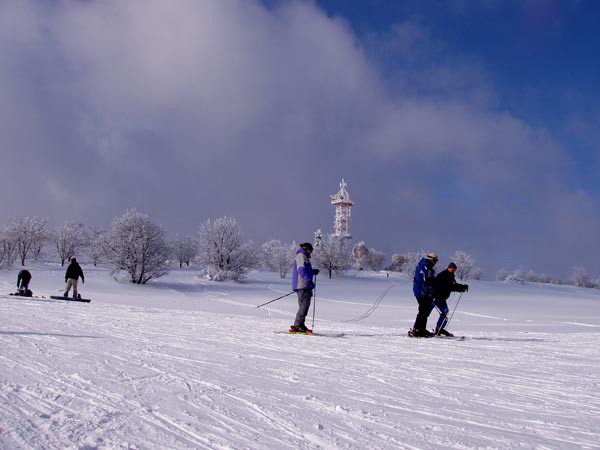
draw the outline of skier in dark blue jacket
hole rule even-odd
[[[418,313],[412,329],[407,333],[412,337],[430,337],[434,335],[427,330],[427,319],[431,312],[433,307],[435,278],[435,270],[433,268],[439,259],[436,253],[430,252],[419,262],[416,268],[413,283],[413,291],[419,306]]]
[[[290,329],[290,333],[312,333],[312,330],[308,329],[305,324],[305,320],[309,310],[315,284],[313,280],[313,276],[319,273],[319,269],[313,269],[310,260],[311,255],[313,251],[313,246],[309,243],[302,243],[297,251],[293,265],[292,276],[292,288],[297,293],[299,307],[295,319],[294,324]]]

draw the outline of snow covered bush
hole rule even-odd
[[[315,249],[313,255],[314,265],[321,268],[328,270],[328,277],[331,278],[333,272],[342,272],[350,267],[351,263],[351,257],[347,239],[342,238],[332,235],[327,235],[320,243],[318,248]]]
[[[284,243],[279,240],[273,240],[266,241],[262,246],[261,259],[261,265],[268,270],[278,272],[281,278],[284,278],[290,270],[292,266],[294,257],[296,250],[296,246],[293,244]]]
[[[168,262],[170,255],[170,249],[165,238],[165,233],[162,227],[154,222],[148,215],[130,209],[122,216],[114,219],[108,233],[104,234],[102,239],[104,252],[108,260],[114,267],[114,274],[122,270],[127,272],[130,276],[130,282],[138,284],[146,284],[149,280],[158,278],[168,273]]]
[[[199,248],[198,261],[206,266],[206,274],[209,279],[219,281],[227,279],[239,279],[251,269],[257,265],[257,253],[252,242],[244,242],[240,228],[236,220],[229,217],[223,217],[213,221],[209,220],[200,227],[198,240]]]
[[[496,280],[501,281],[506,281],[508,277],[508,273],[505,269],[501,269],[497,272],[496,276]]]
[[[187,236],[183,238],[178,238],[174,240],[171,244],[173,255],[178,262],[180,268],[185,264],[189,267],[191,261],[197,256],[198,252],[198,240],[191,236]]]

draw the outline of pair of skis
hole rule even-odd
[[[346,336],[345,333],[331,333],[309,332],[311,333],[306,332],[302,332],[282,331],[274,331],[274,333],[279,334],[301,335],[313,336],[322,337],[342,337]]]
[[[458,335],[460,336],[455,335],[449,336],[438,334],[433,334],[429,336],[417,336],[413,334],[413,332],[412,328],[407,333],[408,337],[420,339],[427,339],[431,338],[440,339],[459,340],[463,340],[467,337]]]
[[[274,333],[279,334],[301,335],[305,335],[321,337],[330,337],[334,338],[351,337],[369,337],[384,336],[389,336],[383,334],[382,335],[370,334],[347,334],[343,332],[337,333],[324,333],[314,332],[310,333],[302,332],[280,331],[274,331]],[[464,336],[446,336],[437,335],[429,337],[431,338],[438,339],[457,340],[461,341],[467,338]],[[402,337],[407,336],[403,334],[396,334],[394,335],[388,335],[391,336],[397,336]],[[409,337],[415,337],[409,335]]]

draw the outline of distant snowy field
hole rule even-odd
[[[253,272],[244,283],[199,280],[195,269],[174,270],[167,276],[142,287],[109,278],[108,270],[83,265],[87,282],[80,289],[92,304],[0,297],[0,449],[377,449],[600,449],[600,291],[573,287],[475,282],[462,298],[449,330],[468,337],[465,341],[406,338],[417,308],[407,278],[368,273],[318,280],[315,330],[325,333],[345,332],[342,338],[277,334],[290,326],[297,307],[294,295],[257,310],[255,306],[290,291],[290,280],[271,273]],[[59,295],[63,288],[64,268],[33,265],[31,287],[36,295]],[[17,269],[0,272],[0,292],[14,292]],[[429,320],[430,328],[437,317],[435,310]]]

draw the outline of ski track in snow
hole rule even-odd
[[[0,449],[239,449],[382,449],[465,448],[492,449],[527,448],[546,449],[569,448],[599,449],[600,443],[600,361],[597,332],[530,332],[482,331],[471,333],[466,341],[409,339],[395,328],[321,320],[318,330],[347,333],[342,339],[272,333],[289,327],[289,309],[270,308],[253,316],[93,302],[86,304],[1,298],[0,307]],[[246,309],[252,305],[224,292],[203,291],[207,299]],[[386,285],[381,283],[372,297],[376,299]],[[363,310],[371,305],[357,301]]]

